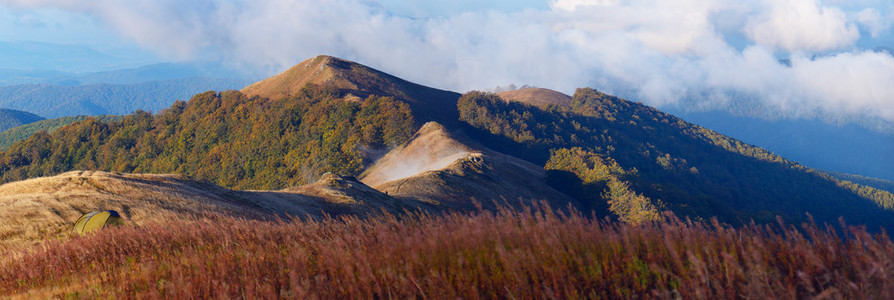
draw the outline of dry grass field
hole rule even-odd
[[[365,219],[352,217],[317,220],[259,221],[222,217],[164,221],[105,230],[88,236],[51,240],[19,253],[15,259],[0,259],[0,296],[31,298],[283,298],[307,299],[326,298],[529,298],[533,299],[638,298],[730,299],[735,298],[836,298],[889,299],[894,296],[894,245],[886,235],[871,235],[857,228],[845,228],[845,236],[808,224],[800,228],[787,225],[752,225],[737,229],[724,224],[670,220],[638,226],[556,213],[548,208],[434,215],[383,215]]]
[[[68,236],[74,222],[83,214],[90,211],[111,209],[119,212],[127,223],[138,225],[187,218],[194,218],[210,214],[230,216],[251,219],[275,219],[281,217],[309,217],[318,218],[324,215],[363,214],[385,210],[395,212],[417,207],[409,201],[397,201],[356,181],[347,181],[335,175],[326,176],[314,184],[277,191],[234,191],[179,175],[125,174],[94,171],[73,171],[50,177],[37,178],[0,185],[0,246],[0,253],[32,244],[42,239]]]
[[[227,190],[177,175],[157,175],[123,174],[103,172],[73,171],[50,177],[38,178],[0,185],[0,204],[4,209],[0,210],[0,247],[8,247],[30,242],[45,237],[67,234],[74,222],[83,214],[90,211],[112,209],[118,211],[128,222],[139,224],[207,213],[230,214],[251,217],[262,216],[262,211],[248,204],[231,200]]]

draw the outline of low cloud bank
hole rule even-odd
[[[378,1],[352,0],[315,1],[311,0],[217,1],[141,0],[100,0],[87,2],[71,0],[0,0],[9,9],[56,9],[89,15],[106,23],[143,46],[173,58],[190,59],[211,57],[264,74],[273,74],[316,54],[328,54],[354,60],[413,81],[451,90],[487,89],[511,83],[533,85],[572,93],[575,87],[589,86],[657,106],[672,105],[707,108],[746,106],[789,116],[830,116],[846,120],[876,120],[894,124],[894,57],[883,48],[868,49],[865,44],[889,46],[894,20],[892,5],[886,1],[750,0],[552,0],[548,8],[509,11],[479,10],[432,17],[408,17],[395,14]]]

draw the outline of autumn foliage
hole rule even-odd
[[[188,103],[182,101],[156,115],[139,111],[119,120],[104,122],[91,118],[61,128],[51,134],[40,132],[0,153],[0,182],[5,182],[58,174],[70,170],[97,170],[130,173],[176,173],[204,179],[225,187],[237,189],[277,189],[312,182],[325,172],[357,176],[364,167],[373,163],[371,155],[394,147],[408,140],[416,129],[408,105],[392,98],[371,96],[361,101],[352,101],[335,90],[309,86],[295,96],[276,100],[245,96],[238,91],[208,92],[196,95]]]

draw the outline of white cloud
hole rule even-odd
[[[804,50],[811,51],[822,51],[838,49],[852,45],[859,37],[859,33],[855,25],[847,19],[846,15],[840,8],[823,6],[815,0],[764,0],[763,4],[768,8],[749,20],[745,30],[748,35],[759,44],[778,47],[790,51]]]
[[[0,0],[4,4],[21,9],[50,8],[87,13],[117,29],[120,33],[155,51],[176,57],[191,58],[210,56],[272,74],[317,54],[328,54],[355,60],[415,82],[453,90],[485,89],[510,83],[535,85],[572,93],[575,87],[590,86],[658,106],[687,100],[707,107],[746,97],[779,111],[801,114],[822,113],[866,116],[894,121],[893,58],[887,54],[854,50],[854,43],[861,38],[857,26],[884,37],[891,29],[888,7],[848,7],[848,11],[812,0],[561,0],[549,1],[550,9],[498,11],[493,9],[473,10],[432,18],[412,18],[390,13],[380,2],[360,0],[268,0],[260,1],[98,0],[86,2],[71,0]],[[730,46],[728,37],[737,35],[747,39],[743,46]],[[791,67],[778,63],[778,54],[792,55]]]
[[[793,58],[792,78],[797,89],[804,91],[803,98],[808,99],[814,99],[813,103],[825,111],[840,113],[846,115],[872,115],[889,120],[894,120],[894,76],[894,57],[887,54],[872,52],[842,53],[834,56],[821,58],[812,60],[803,56]]]
[[[621,4],[621,0],[551,0],[550,3],[550,7],[554,9],[558,9],[562,10],[571,11],[575,10],[579,7],[594,6],[616,6]]]
[[[866,8],[855,14],[854,19],[868,31],[872,37],[877,37],[882,32],[889,29],[894,21],[894,14],[887,16],[883,16],[879,10],[869,7],[871,8]]]

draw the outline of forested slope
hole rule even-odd
[[[51,133],[63,126],[79,121],[85,120],[89,116],[74,116],[70,117],[64,117],[52,119],[45,119],[11,128],[4,131],[0,132],[0,150],[5,150],[14,143],[26,139],[35,133],[42,131]],[[110,122],[119,120],[125,117],[120,115],[102,115],[89,117],[104,122]]]
[[[471,126],[480,141],[489,142],[491,147],[547,166],[553,176],[558,176],[566,180],[555,180],[561,190],[578,197],[591,197],[590,202],[606,201],[612,213],[631,220],[651,219],[663,206],[681,215],[700,217],[717,216],[730,223],[753,219],[770,222],[777,214],[792,220],[805,220],[807,212],[822,221],[835,223],[839,215],[856,222],[888,227],[892,225],[894,198],[890,193],[837,180],[829,175],[807,168],[766,151],[684,121],[649,107],[585,88],[578,89],[569,107],[553,106],[546,110],[516,102],[507,102],[492,94],[473,92],[465,94],[458,103],[461,119]],[[560,170],[575,174],[581,182],[570,182]]]
[[[229,188],[244,189],[277,189],[311,182],[326,172],[356,176],[376,155],[407,140],[416,130],[413,119],[406,104],[386,97],[370,97],[361,102],[346,100],[330,90],[308,87],[296,96],[274,100],[257,97],[248,98],[238,91],[201,93],[188,102],[177,102],[171,107],[156,115],[139,111],[120,120],[107,123],[91,118],[61,128],[51,134],[40,132],[0,153],[0,180],[4,182],[57,174],[69,170],[98,170],[143,173],[178,173],[210,181]]]

